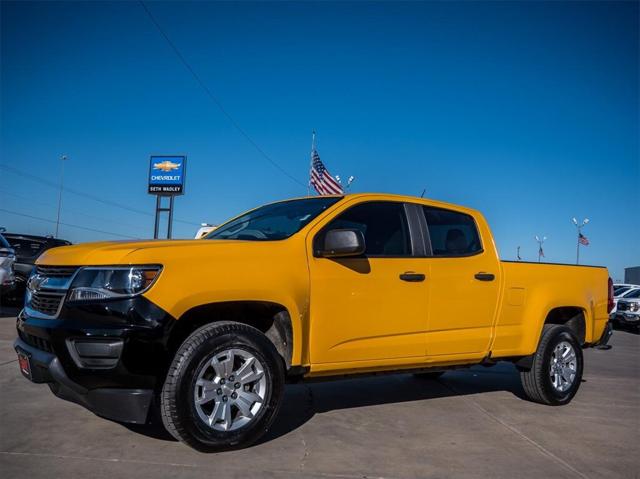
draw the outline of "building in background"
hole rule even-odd
[[[637,267],[633,267],[625,268],[625,281],[623,281],[627,284],[640,284],[640,266],[635,266]]]

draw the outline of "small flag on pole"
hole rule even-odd
[[[579,243],[585,246],[587,246],[590,244],[588,238],[581,233],[579,233],[579,235],[578,239]]]
[[[539,257],[545,258],[543,257],[545,257],[542,246],[540,244],[539,249],[539,254],[538,252]]]
[[[318,152],[314,148],[312,155],[312,164],[310,174],[310,184],[312,185],[319,195],[343,194],[343,188],[334,177],[333,178],[320,159]]]

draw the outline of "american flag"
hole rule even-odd
[[[578,239],[579,243],[585,246],[589,246],[589,242],[588,238],[581,233],[579,233],[579,235]]]
[[[343,188],[329,172],[320,159],[319,155],[315,149],[312,155],[312,165],[310,173],[310,183],[318,193],[320,195],[343,194]]]

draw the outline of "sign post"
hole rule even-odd
[[[163,212],[168,212],[168,218],[167,237],[169,240],[172,236],[173,209],[174,205],[174,197],[180,195],[184,194],[186,169],[186,156],[151,156],[150,160],[148,182],[148,193],[156,196],[156,207],[154,229],[154,239],[158,239],[159,231],[160,214]],[[169,197],[169,206],[162,207],[162,197]]]

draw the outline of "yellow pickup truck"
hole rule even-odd
[[[613,304],[612,283],[605,268],[501,261],[485,218],[473,209],[419,198],[381,194],[357,194],[342,196],[307,197],[265,205],[233,218],[202,239],[95,243],[50,249],[41,256],[28,282],[25,305],[17,320],[16,348],[22,373],[33,382],[47,383],[54,394],[116,421],[144,423],[156,412],[171,435],[198,450],[218,450],[250,444],[266,432],[276,417],[286,382],[381,372],[411,372],[431,379],[452,368],[506,361],[516,363],[526,395],[533,401],[550,405],[568,404],[579,388],[583,371],[582,348],[606,343],[611,333],[607,315]]]

